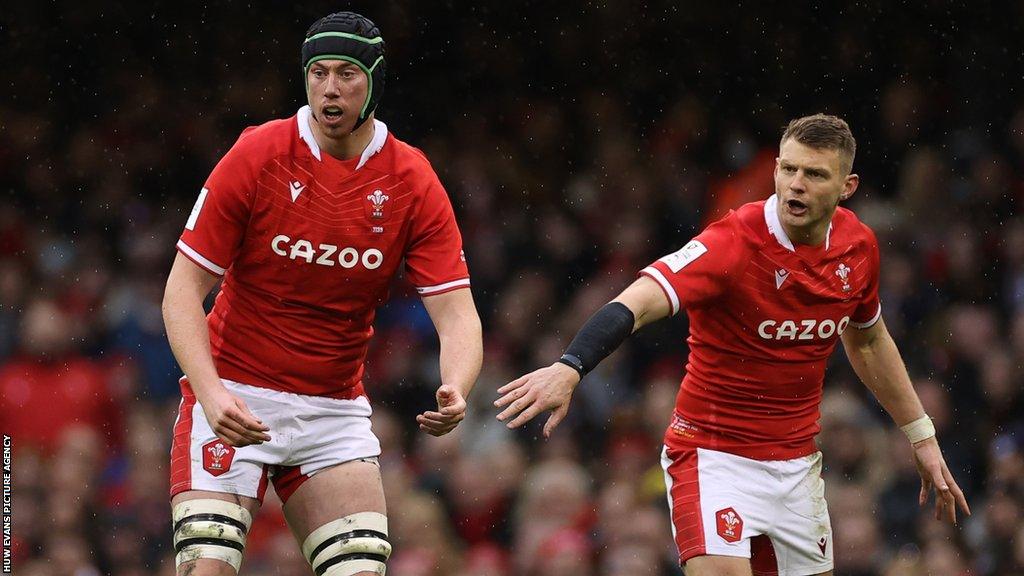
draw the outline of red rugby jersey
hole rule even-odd
[[[309,107],[302,107],[295,116],[246,129],[209,176],[176,246],[180,252],[211,273],[225,278],[208,319],[213,354],[220,377],[252,385],[301,394],[349,398],[363,394],[361,376],[376,307],[387,301],[389,284],[404,260],[406,275],[421,295],[428,296],[470,286],[460,234],[446,193],[423,153],[389,134],[385,125],[376,120],[374,137],[360,158],[341,161],[320,150],[308,125]]]
[[[776,195],[764,201],[747,204],[713,224],[678,251],[660,259],[640,272],[659,282],[671,304],[673,314],[685,308],[690,318],[689,346],[690,352],[672,422],[666,434],[665,443],[709,448],[761,460],[791,459],[815,452],[814,436],[819,432],[819,407],[826,363],[844,329],[871,327],[881,315],[878,294],[879,253],[876,237],[849,209],[837,208],[823,246],[793,245],[778,219]]]

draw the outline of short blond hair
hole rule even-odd
[[[820,113],[795,119],[790,122],[783,133],[780,142],[780,146],[791,138],[800,143],[812,148],[836,150],[840,153],[841,166],[847,174],[851,171],[856,151],[856,142],[846,121],[836,116]]]

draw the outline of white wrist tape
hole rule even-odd
[[[936,432],[933,422],[926,413],[924,416],[901,427],[911,444],[915,444],[919,442],[935,436]]]

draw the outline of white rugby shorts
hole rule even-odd
[[[700,448],[682,448],[664,446],[661,460],[667,487],[673,534],[681,564],[696,556],[717,555],[750,558],[754,575],[804,576],[826,572],[833,568],[833,549],[831,525],[824,493],[820,452],[790,460],[758,461],[727,453]]]
[[[182,399],[174,429],[171,454],[171,496],[187,490],[204,490],[248,496],[262,501],[269,481],[273,482],[277,494],[284,502],[308,477],[333,466],[358,459],[378,457],[381,451],[379,441],[371,430],[370,417],[372,410],[365,396],[349,400],[296,394],[222,380],[228,391],[244,400],[249,410],[270,428],[271,441],[262,444],[233,448],[215,435],[187,381],[182,378]]]

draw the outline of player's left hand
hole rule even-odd
[[[971,513],[964,494],[953,478],[945,462],[936,438],[932,437],[914,444],[915,462],[922,480],[921,490],[919,496],[919,505],[923,506],[927,502],[930,492],[934,489],[936,496],[936,505],[935,516],[937,520],[945,519],[956,525],[956,509],[958,505],[967,515]]]
[[[438,411],[426,411],[416,417],[420,429],[434,436],[442,436],[452,431],[465,417],[467,404],[461,393],[453,387],[448,385],[441,385],[436,393]]]

